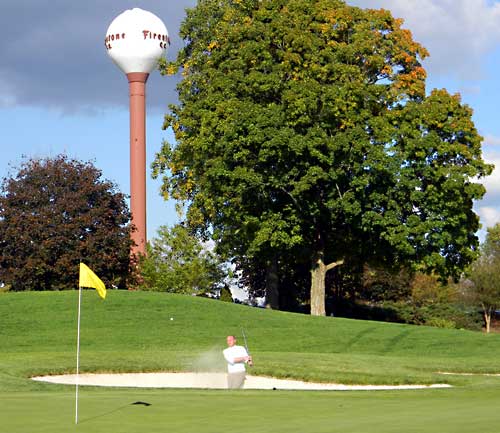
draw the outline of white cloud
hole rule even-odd
[[[476,211],[480,217],[484,229],[485,228],[491,227],[500,222],[500,208],[484,206],[482,207],[478,207]]]
[[[411,30],[415,39],[424,45],[430,51],[430,56],[425,63],[426,68],[434,74],[450,75],[461,80],[474,80],[480,78],[481,72],[481,64],[484,57],[497,47],[500,41],[500,3],[486,0],[350,0],[350,4],[366,8],[384,8],[390,10],[395,17],[402,17],[405,21],[405,27]]]
[[[487,192],[485,198],[487,198],[490,203],[494,199],[498,203],[500,203],[500,153],[493,151],[487,151],[485,150],[483,154],[483,158],[487,163],[494,164],[495,167],[491,175],[479,181],[485,186]]]
[[[482,200],[475,202],[474,208],[475,212],[479,215],[482,226],[482,228],[478,234],[481,241],[484,241],[486,234],[486,228],[491,227],[500,222],[500,152],[493,147],[500,145],[500,138],[488,135],[485,139],[485,143],[491,147],[483,149],[483,159],[488,163],[494,164],[495,167],[491,175],[484,179],[479,180],[486,187],[486,193]],[[494,150],[491,150],[492,146]]]

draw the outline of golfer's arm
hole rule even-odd
[[[226,358],[226,359],[230,364],[234,364],[239,363],[246,362],[252,358],[249,356],[245,356],[243,357],[237,357],[229,359]]]
[[[234,359],[234,363],[245,362],[249,361],[250,359],[251,361],[251,356],[245,356],[243,357],[239,357]]]

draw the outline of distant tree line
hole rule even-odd
[[[59,290],[76,288],[78,262],[83,259],[93,267],[110,287],[148,290],[209,296],[232,302],[229,285],[230,277],[249,293],[250,303],[256,303],[258,298],[265,297],[268,274],[265,269],[258,268],[236,280],[224,258],[182,224],[161,228],[148,246],[148,255],[141,258],[137,268],[130,258],[130,216],[123,196],[111,182],[101,180],[101,172],[89,163],[83,163],[61,155],[51,159],[32,159],[23,163],[16,175],[3,180],[0,198],[0,280],[8,290]],[[459,281],[448,280],[407,267],[374,267],[367,264],[356,267],[347,264],[326,279],[326,312],[330,315],[446,327],[479,329],[483,326],[489,332],[500,302],[500,224],[488,229],[485,241],[481,246],[479,258],[464,270]],[[309,313],[308,270],[306,266],[295,266],[292,262],[279,270],[280,308],[289,311]]]

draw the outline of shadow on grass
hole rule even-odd
[[[344,347],[345,349],[349,349],[356,344],[361,340],[368,335],[372,333],[376,330],[376,327],[369,327],[359,332],[348,341],[346,343]]]
[[[407,338],[410,333],[409,329],[404,329],[388,341],[384,348],[383,353],[389,353],[394,352],[395,348],[400,347],[399,344]]]
[[[78,424],[82,424],[87,422],[101,418],[117,412],[132,405],[138,405],[148,407],[146,406],[151,406],[151,403],[149,403],[141,401],[137,401],[132,403],[124,405],[107,412],[87,418],[84,419],[79,421]]]

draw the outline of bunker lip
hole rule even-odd
[[[79,374],[78,379],[78,386],[123,387],[154,388],[185,388],[208,389],[227,389],[226,373],[170,373],[162,372],[160,373],[134,373],[112,374]],[[248,375],[243,389],[278,390],[332,390],[337,391],[360,390],[383,390],[445,388],[450,388],[452,385],[444,384],[418,385],[350,385],[335,383],[319,383],[250,375]],[[58,384],[77,385],[77,375],[53,375],[51,376],[40,376],[32,377],[32,380]]]

